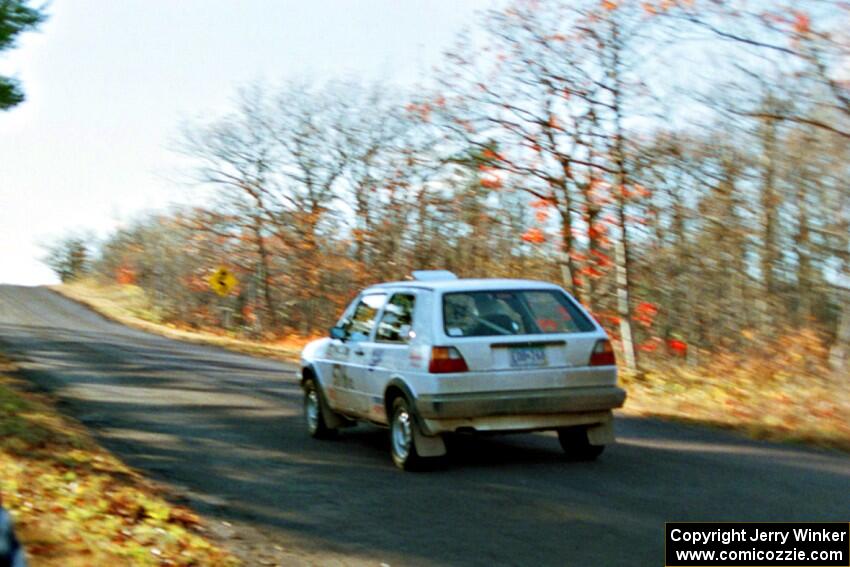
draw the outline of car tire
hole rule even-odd
[[[572,427],[558,430],[558,437],[562,448],[571,460],[582,461],[593,461],[603,453],[606,445],[592,445],[589,441],[586,427]]]
[[[415,431],[418,426],[410,404],[404,396],[398,396],[392,402],[392,418],[390,422],[390,448],[393,461],[398,468],[405,471],[420,470],[425,462],[424,458],[420,456],[416,448]]]
[[[303,382],[304,398],[304,408],[305,422],[308,433],[312,438],[321,439],[327,439],[335,437],[338,431],[337,429],[328,427],[324,417],[324,412],[327,411],[323,396],[314,379],[308,378]]]

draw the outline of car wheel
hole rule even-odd
[[[324,418],[324,404],[321,393],[313,379],[306,379],[303,384],[304,396],[304,409],[305,421],[309,435],[314,438],[321,439],[325,439],[330,438],[336,435],[337,430],[328,427]]]
[[[588,439],[586,427],[572,427],[558,430],[558,437],[561,445],[568,457],[574,460],[587,461],[595,460],[605,450],[605,445],[591,445]]]
[[[390,437],[391,453],[394,464],[399,468],[406,471],[415,470],[421,467],[423,459],[417,452],[415,437],[416,420],[405,397],[398,396],[393,402],[392,419],[390,425]]]

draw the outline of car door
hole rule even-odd
[[[365,347],[372,339],[376,320],[387,299],[387,294],[382,292],[362,294],[349,317],[342,324],[346,337],[330,345],[336,355],[331,371],[331,386],[329,396],[332,400],[331,404],[344,413],[361,416],[367,413],[367,406],[356,385],[357,378],[361,373],[367,359]]]
[[[408,360],[416,297],[413,291],[400,291],[394,293],[386,303],[379,316],[379,321],[374,330],[374,336],[371,340],[362,342],[358,348],[364,353],[360,359],[363,363],[353,368],[353,378],[355,394],[359,399],[358,406],[363,408],[368,419],[379,422],[385,422],[386,418],[383,403],[383,395],[385,387],[394,374],[401,370]]]
[[[332,336],[328,345],[320,359],[314,361],[321,376],[321,385],[327,400],[332,409],[343,412],[348,412],[351,405],[350,397],[346,388],[344,378],[351,354],[351,349],[345,338],[336,338]],[[350,303],[335,326],[344,329],[348,326],[354,312],[361,300],[361,295]]]

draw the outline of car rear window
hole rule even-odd
[[[445,333],[452,337],[550,334],[594,331],[594,325],[573,303],[565,294],[556,290],[504,290],[447,293],[443,297],[443,316]]]

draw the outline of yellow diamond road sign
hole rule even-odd
[[[227,295],[235,288],[238,283],[237,278],[226,268],[222,266],[217,269],[208,279],[211,289],[219,295],[223,297]]]

